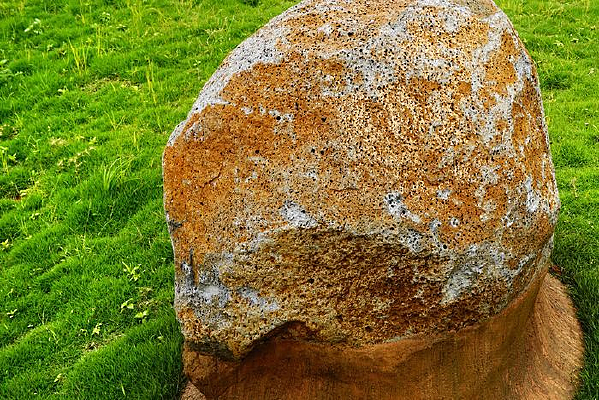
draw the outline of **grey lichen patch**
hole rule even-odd
[[[495,3],[491,0],[455,0],[457,4],[463,5],[468,7],[471,11],[473,13],[480,17],[485,17],[491,15],[495,13],[499,10]]]
[[[498,248],[496,244],[492,243],[481,243],[483,244],[471,245],[466,251],[452,253],[450,263],[453,267],[443,291],[444,295],[440,303],[446,305],[458,300],[463,294],[471,295],[481,287],[481,282],[501,282],[507,286],[511,284],[513,278],[519,274],[521,270],[513,270],[506,264],[506,260],[512,256],[505,253],[504,249]]]
[[[180,266],[185,277],[185,281],[176,286],[176,292],[180,298],[184,298],[188,301],[197,305],[202,304],[208,306],[215,305],[218,307],[225,307],[230,298],[230,292],[228,288],[223,285],[219,278],[219,271],[217,267],[213,267],[198,276],[197,284],[193,276],[193,271],[191,266],[184,262]]]
[[[411,252],[416,254],[422,252],[425,248],[425,239],[424,235],[419,232],[412,229],[407,229],[398,235],[398,240],[401,245],[409,249]]]
[[[196,278],[196,272],[193,265],[193,252],[190,252],[189,262],[185,261],[181,262],[181,276],[175,280],[175,303],[182,307],[187,307],[193,309],[196,317],[212,329],[221,329],[227,325],[226,313],[223,313],[223,310],[231,299],[231,292],[229,288],[222,283],[221,276],[221,270],[223,266],[231,262],[231,254],[217,255],[210,255],[205,257],[204,264]]]

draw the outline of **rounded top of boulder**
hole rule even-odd
[[[239,45],[206,83],[186,120],[175,129],[164,152],[165,205],[177,266],[175,302],[186,340],[224,358],[240,358],[272,331],[292,337],[357,346],[400,339],[417,333],[432,333],[464,327],[500,312],[547,265],[559,203],[535,67],[507,17],[489,0],[309,1],[293,6]]]

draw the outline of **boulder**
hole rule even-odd
[[[519,332],[533,309],[532,305],[548,268],[559,201],[535,66],[506,15],[490,0],[428,0],[364,1],[307,0],[281,14],[237,47],[207,82],[186,119],[173,131],[164,153],[164,204],[175,256],[175,306],[185,340],[186,370],[192,381],[205,386],[213,374],[239,373],[241,365],[267,343],[277,340],[325,349],[325,357],[336,359],[336,369],[353,364],[341,355],[331,356],[328,351],[361,351],[391,344],[408,342],[473,329],[522,305],[512,328]],[[284,351],[304,359],[309,352]],[[218,389],[199,387],[208,395]]]

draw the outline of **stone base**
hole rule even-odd
[[[180,400],[206,400],[206,397],[190,382],[188,382],[183,391],[181,395]]]
[[[571,399],[575,393],[578,383],[578,373],[583,361],[583,342],[581,330],[572,304],[563,285],[550,275],[541,274],[523,294],[498,315],[482,323],[458,331],[435,336],[417,336],[389,343],[360,348],[337,347],[330,345],[284,339],[285,335],[275,337],[253,350],[242,362],[226,362],[185,349],[183,362],[186,374],[207,399],[377,399],[511,399]],[[204,398],[198,391],[196,399]],[[191,387],[187,392],[192,393],[195,388]]]

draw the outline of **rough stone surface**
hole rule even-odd
[[[433,334],[465,327],[500,313],[547,266],[559,204],[535,67],[505,14],[490,0],[450,0],[342,1],[306,0],[280,15],[235,49],[206,84],[185,121],[175,129],[164,152],[165,209],[175,252],[176,274],[175,305],[187,345],[197,351],[230,360],[242,359],[255,345],[273,335],[357,347],[396,341],[417,334]]]

